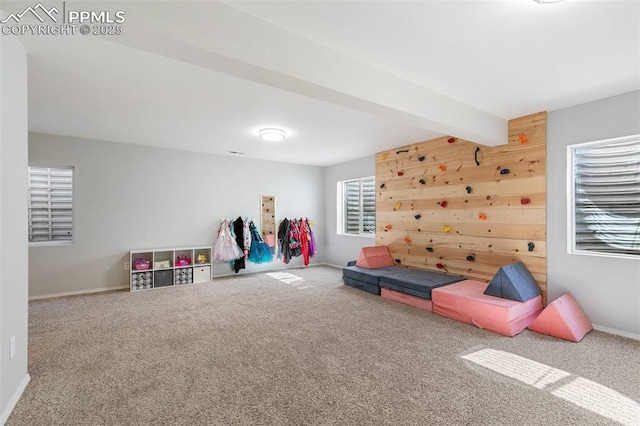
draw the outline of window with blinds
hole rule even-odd
[[[30,243],[73,243],[73,167],[49,167],[29,166],[28,171],[28,226]]]
[[[339,232],[343,234],[354,235],[360,235],[375,236],[375,177],[339,182],[341,186],[342,202],[342,226]]]
[[[570,227],[573,239],[572,252],[631,257],[640,257],[640,135],[580,144],[570,146],[568,156],[570,163],[572,195],[569,208],[572,212]]]

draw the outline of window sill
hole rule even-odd
[[[375,234],[353,234],[337,233],[338,236],[354,237],[359,238],[364,238],[375,239]]]

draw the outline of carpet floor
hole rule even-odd
[[[575,425],[640,424],[640,342],[594,331],[577,344],[526,331],[513,339],[378,297],[343,285],[339,268],[316,266],[269,276],[263,273],[222,278],[209,283],[135,292],[112,292],[34,301],[29,304],[29,372],[32,378],[6,425],[502,425]]]

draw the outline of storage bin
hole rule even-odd
[[[196,283],[207,282],[211,281],[211,267],[209,266],[198,266],[200,267],[195,267],[193,273],[193,282]]]
[[[154,288],[168,286],[173,286],[173,270],[163,270],[159,271],[154,271]]]

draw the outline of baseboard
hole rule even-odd
[[[129,289],[129,286],[122,286],[120,287],[112,287],[92,289],[83,290],[68,292],[55,293],[42,295],[32,296],[28,298],[29,301],[33,300],[53,298],[69,296],[78,295],[111,291],[117,291],[122,290]]]
[[[345,268],[343,264],[342,266],[330,263],[322,263],[318,265],[320,265],[327,266],[339,269]]]
[[[640,341],[640,335],[623,331],[622,331],[615,329],[594,324],[593,325],[594,330],[605,332],[611,334],[636,340]]]
[[[31,375],[27,374],[10,400],[8,405],[2,413],[0,417],[0,425],[4,426],[18,401],[20,399],[30,380],[30,376]]]

